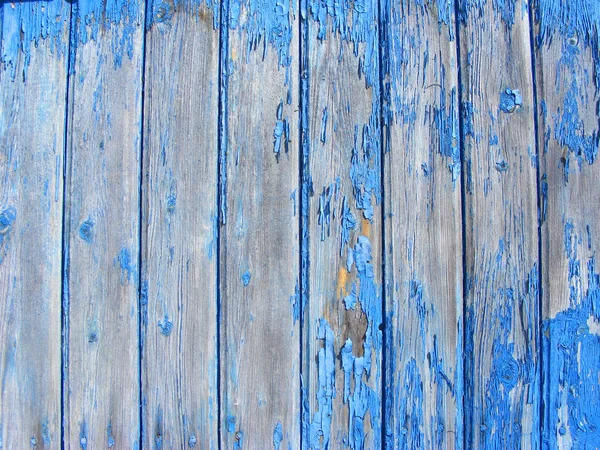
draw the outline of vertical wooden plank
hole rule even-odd
[[[465,427],[467,448],[536,448],[539,444],[539,388],[538,279],[537,158],[535,143],[529,19],[527,5],[519,1],[473,2],[461,1],[460,48],[462,76],[462,132],[464,140],[466,191],[466,265],[467,287],[465,324]]]
[[[277,442],[284,448],[297,448],[299,437],[299,342],[299,328],[294,305],[299,272],[298,235],[299,220],[295,200],[298,189],[299,170],[298,121],[298,21],[295,3],[287,0],[233,0],[228,3],[229,42],[222,68],[228,74],[225,93],[227,129],[222,143],[226,158],[222,183],[226,183],[221,244],[220,294],[222,307],[221,336],[221,431],[223,448],[261,448]]]
[[[41,2],[1,3],[0,8],[0,32],[1,38],[0,89],[0,324],[0,371],[2,375],[0,401],[0,448],[61,448],[61,289],[64,138],[70,6],[60,1]]]
[[[400,2],[386,2],[382,27],[387,31],[385,41],[386,109],[387,135],[385,165],[386,233],[386,302],[387,306],[386,349],[387,353],[386,398],[386,448],[462,448],[462,385],[462,329],[463,293],[461,187],[461,170],[458,109],[459,96],[454,7],[447,2],[417,2],[409,0]]]
[[[68,367],[65,383],[65,443],[68,448],[138,448],[140,434],[139,411],[138,294],[140,157],[142,54],[144,3],[135,1],[101,2],[91,1],[78,1],[74,14],[76,25],[73,41],[73,72],[70,77],[68,193],[69,204],[68,227]]]
[[[143,448],[180,448],[197,446],[204,449],[216,449],[218,445],[217,340],[216,243],[218,150],[217,145],[219,50],[218,14],[214,14],[203,2],[155,2],[148,7],[145,73],[143,215],[143,289],[147,295],[147,311],[143,311]]]
[[[535,44],[538,109],[538,141],[542,156],[542,173],[540,179],[540,217],[542,221],[543,323],[543,448],[600,448],[600,277],[595,254],[600,248],[600,226],[598,222],[598,183],[600,168],[595,162],[598,153],[600,134],[600,54],[599,50],[600,6],[593,0],[565,2],[546,0],[533,2],[536,22]]]
[[[302,53],[306,53],[306,80],[308,87],[306,103],[308,145],[305,149],[310,183],[303,188],[313,191],[308,198],[307,237],[309,264],[304,272],[308,285],[308,292],[302,292],[307,301],[303,331],[303,359],[304,401],[309,405],[303,420],[303,448],[381,448],[381,359],[382,351],[381,248],[382,234],[381,205],[381,161],[380,126],[378,1],[360,0],[345,3],[338,8],[332,8],[322,2],[311,3],[302,21],[307,31]]]

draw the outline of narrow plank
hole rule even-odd
[[[298,448],[300,429],[299,325],[294,305],[299,273],[298,235],[299,219],[295,201],[299,183],[298,108],[298,21],[293,1],[267,1],[245,0],[228,2],[229,43],[222,69],[227,71],[227,81],[224,97],[226,104],[226,130],[223,141],[225,193],[221,242],[220,294],[222,311],[221,332],[221,421],[222,448],[262,448],[273,445]]]
[[[462,448],[462,400],[463,277],[462,256],[461,173],[458,107],[458,69],[454,8],[446,2],[423,2],[387,2],[382,29],[387,30],[384,65],[388,92],[386,110],[387,133],[385,166],[386,306],[386,356],[386,448],[428,448],[447,449]]]
[[[599,148],[600,120],[598,105],[600,98],[600,54],[598,44],[600,25],[600,8],[595,1],[578,0],[567,3],[537,0],[533,5],[536,21],[535,32],[536,80],[538,104],[538,142],[541,153],[542,170],[540,181],[542,233],[543,353],[543,448],[600,448],[600,310],[598,306],[600,276],[595,254],[600,248],[600,231],[597,196],[600,167],[595,162]]]
[[[138,297],[140,149],[144,3],[135,1],[110,3],[91,1],[78,1],[74,8],[73,58],[69,92],[68,169],[68,310],[68,364],[65,382],[65,447],[70,448],[138,448],[140,435],[139,408]]]
[[[70,7],[60,1],[43,2],[1,3],[0,8],[1,61],[0,66],[0,229],[0,370],[2,376],[0,400],[0,448],[61,448],[61,288],[64,137]]]
[[[462,78],[462,133],[464,140],[464,154],[466,234],[466,270],[467,284],[465,322],[465,428],[467,448],[536,448],[539,444],[539,333],[538,329],[539,281],[537,202],[537,161],[535,138],[529,18],[527,7],[522,1],[486,2],[462,1],[460,16],[460,50]]]
[[[307,237],[309,266],[304,276],[308,278],[308,292],[302,293],[307,305],[303,330],[303,392],[308,411],[303,419],[303,448],[381,448],[382,333],[381,266],[382,223],[381,216],[381,160],[380,127],[378,1],[349,1],[337,9],[316,1],[303,17],[303,27],[307,27],[307,38],[302,53],[307,53],[306,80],[308,84],[307,113],[307,168],[313,192],[308,198]]]
[[[218,448],[217,337],[217,246],[215,229],[217,217],[218,123],[219,32],[215,27],[219,18],[203,2],[169,3],[155,1],[148,7],[145,73],[143,192],[143,289],[147,295],[147,311],[143,311],[143,448],[180,448],[197,446],[204,449]]]

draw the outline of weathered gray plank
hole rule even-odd
[[[599,272],[595,255],[600,246],[600,226],[598,222],[598,183],[600,168],[595,162],[598,152],[600,132],[598,103],[600,99],[600,54],[598,46],[598,33],[600,29],[600,8],[595,1],[580,0],[566,3],[549,1],[534,1],[536,24],[536,72],[538,107],[538,141],[541,154],[540,215],[542,226],[543,355],[543,448],[600,448],[600,382],[598,375],[600,368],[600,353]]]
[[[0,8],[1,61],[0,66],[0,359],[1,386],[0,403],[0,447],[9,449],[26,448],[60,448],[61,442],[61,290],[64,136],[70,7],[59,1],[45,2],[1,3]]]
[[[292,2],[243,0],[229,2],[229,42],[227,57],[222,68],[229,74],[225,93],[227,130],[223,143],[226,147],[225,177],[220,181],[226,183],[223,215],[220,281],[222,313],[221,332],[222,448],[264,448],[280,441],[282,448],[298,448],[300,419],[299,408],[299,324],[294,315],[294,302],[299,273],[298,234],[299,219],[293,198],[298,192],[298,22]]]
[[[478,3],[464,0],[461,4],[460,48],[462,76],[462,119],[464,143],[466,188],[466,265],[467,287],[465,324],[465,427],[467,448],[536,448],[539,443],[539,425],[538,240],[535,136],[529,22],[527,7],[520,1]]]
[[[138,448],[139,442],[138,268],[139,248],[139,209],[142,53],[144,4],[136,1],[107,3],[90,0],[78,2],[73,13],[77,26],[74,32],[74,59],[69,89],[68,172],[68,236],[68,365],[65,381],[65,439],[67,448]]]
[[[180,448],[197,446],[203,449],[218,448],[217,338],[216,242],[218,153],[217,144],[219,53],[219,32],[213,27],[218,17],[203,4],[166,3],[157,1],[149,5],[147,24],[144,118],[143,237],[143,275],[147,304],[143,317],[143,448]]]
[[[307,53],[308,93],[307,103],[308,127],[307,169],[313,184],[304,188],[314,190],[304,208],[308,208],[308,269],[303,275],[308,278],[307,308],[303,330],[303,361],[304,396],[309,408],[303,420],[303,448],[340,448],[345,446],[356,449],[381,447],[382,370],[381,307],[381,245],[382,237],[381,202],[381,160],[380,131],[378,1],[357,2],[352,1],[337,8],[328,8],[324,3],[316,3],[304,14],[307,37],[303,51]]]
[[[386,436],[386,448],[462,448],[462,403],[463,399],[462,352],[463,271],[462,256],[461,173],[458,108],[458,66],[456,46],[454,8],[445,2],[391,2],[387,3],[382,29],[387,30],[385,59],[386,81],[389,87],[386,144],[385,173],[386,299],[387,321]]]

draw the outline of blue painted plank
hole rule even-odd
[[[144,3],[135,1],[101,2],[92,0],[76,2],[73,6],[75,26],[72,33],[69,96],[68,165],[66,253],[68,258],[66,270],[67,360],[64,389],[65,395],[65,441],[68,446],[86,448],[138,448],[140,432],[139,413],[140,404],[138,324],[140,168]]]
[[[465,428],[467,448],[493,449],[504,448],[538,448],[540,441],[540,390],[539,269],[537,202],[537,158],[535,137],[529,16],[527,4],[520,0],[484,2],[460,1],[461,116],[464,153],[466,248],[465,377]]]
[[[217,208],[218,148],[219,31],[214,21],[218,18],[204,2],[170,3],[155,1],[148,5],[145,71],[142,246],[143,334],[142,385],[143,447],[217,449],[218,445],[217,263],[218,259]]]
[[[542,312],[543,414],[542,449],[568,448],[579,449],[600,448],[600,309],[598,305],[600,272],[597,266],[596,253],[600,246],[600,227],[598,223],[598,182],[600,167],[596,161],[599,147],[600,55],[598,44],[598,33],[600,29],[600,7],[597,2],[583,0],[568,2],[541,0],[532,3],[535,24],[534,33],[538,114],[538,143],[541,159],[539,216],[542,226],[542,277],[543,308]]]
[[[64,138],[65,130],[68,42],[70,7],[61,1],[0,4],[1,61],[0,66],[0,321],[0,371],[2,378],[0,385],[0,448],[61,448],[61,289]]]
[[[295,303],[299,272],[299,212],[293,195],[299,189],[298,100],[298,19],[295,2],[286,0],[233,0],[226,3],[228,13],[222,18],[227,30],[221,68],[224,73],[222,96],[221,174],[220,283],[221,324],[220,328],[221,386],[221,448],[298,448],[300,429],[300,336]]]
[[[332,448],[371,449],[381,448],[382,392],[382,264],[382,205],[381,166],[378,1],[350,1],[332,9],[323,2],[305,2],[302,24],[306,31],[302,44],[306,90],[303,100],[304,128],[306,143],[303,147],[305,167],[302,210],[303,220],[303,280],[302,304],[307,306],[303,318],[303,400],[302,449]]]
[[[457,42],[454,4],[443,1],[435,2],[384,2],[382,29],[384,33],[384,59],[386,144],[384,161],[386,304],[385,448],[461,449],[463,445],[463,297],[461,176]]]

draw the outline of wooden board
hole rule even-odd
[[[1,3],[0,8],[1,63],[0,69],[0,200],[0,371],[2,375],[0,401],[0,448],[61,449],[61,288],[64,139],[66,106],[66,81],[70,8],[61,1],[43,3]]]
[[[464,153],[466,246],[465,379],[465,428],[467,448],[536,448],[539,444],[539,338],[538,325],[539,271],[536,173],[537,163],[533,117],[534,112],[528,8],[519,2],[462,3],[460,31],[460,54],[462,93],[462,132],[464,139]]]
[[[382,28],[386,30],[384,67],[387,93],[385,181],[386,354],[386,448],[439,448],[450,449],[462,447],[462,383],[463,296],[460,131],[458,113],[459,92],[454,10],[445,3],[426,3],[420,7],[412,2],[388,3]]]
[[[231,1],[225,22],[230,27],[227,51],[221,64],[227,75],[222,99],[226,102],[221,183],[224,187],[220,264],[221,337],[221,442],[223,448],[260,448],[278,441],[283,448],[298,448],[300,428],[300,356],[299,322],[294,312],[299,270],[299,218],[294,196],[299,192],[298,99],[298,20],[292,1]]]
[[[600,226],[598,222],[598,183],[600,167],[596,161],[600,132],[598,103],[600,99],[600,55],[598,47],[598,31],[600,27],[600,9],[595,1],[575,1],[562,5],[558,2],[537,1],[533,4],[536,20],[535,36],[536,78],[538,105],[538,143],[541,155],[540,192],[540,217],[542,222],[543,316],[543,444],[548,448],[600,448],[600,382],[598,376],[600,365],[599,269],[595,254],[600,248]]]
[[[67,272],[68,361],[65,377],[65,440],[68,448],[138,448],[140,435],[139,410],[138,282],[139,270],[139,213],[143,34],[144,4],[140,2],[103,3],[90,0],[78,2],[74,7],[73,57],[69,88],[68,183],[68,206],[66,250],[69,258]]]
[[[158,2],[153,2],[148,8],[145,73],[143,192],[143,288],[147,305],[143,311],[143,448],[181,448],[195,446],[205,449],[218,448],[217,335],[217,213],[219,32],[214,27],[213,19],[218,20],[207,7]]]
[[[303,235],[303,245],[307,245],[309,266],[302,272],[308,283],[308,292],[302,293],[307,306],[303,331],[303,391],[308,410],[303,418],[303,448],[381,448],[382,337],[381,260],[382,225],[381,210],[381,160],[380,129],[378,1],[352,2],[336,10],[318,4],[311,7],[303,22],[307,32],[301,54],[306,54],[307,98],[303,99],[307,123],[308,146],[304,148],[310,182],[308,202],[307,235]]]

